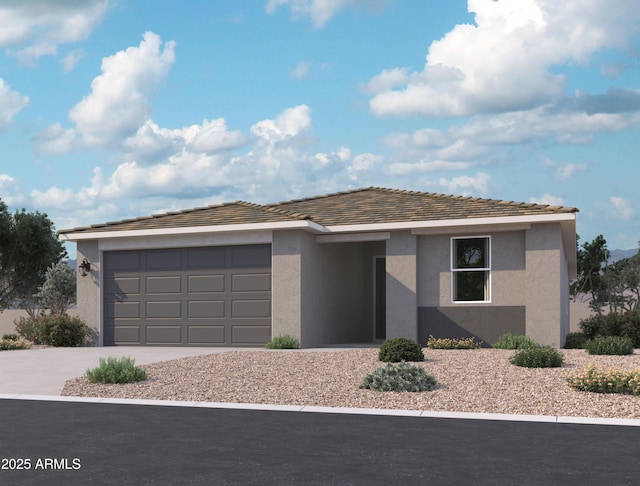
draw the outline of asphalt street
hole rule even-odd
[[[238,484],[283,485],[411,485],[415,484],[532,485],[637,484],[640,473],[640,427],[524,422],[254,410],[242,410],[163,406],[0,399],[1,432],[0,437],[0,485],[230,485]]]

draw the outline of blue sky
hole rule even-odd
[[[122,0],[0,0],[0,197],[10,208],[44,212],[62,229],[242,199],[260,204],[368,186],[377,186],[579,207],[578,230],[583,242],[603,233],[610,249],[636,248],[640,235],[640,132],[640,12],[636,0],[468,0],[234,0],[144,1]]]

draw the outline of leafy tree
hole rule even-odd
[[[607,299],[609,303],[610,311],[615,312],[620,312],[631,311],[640,309],[640,250],[636,255],[618,261],[608,266],[605,271],[603,280],[606,288]]]
[[[578,244],[579,235],[576,240],[577,250],[577,279],[573,284],[571,289],[574,297],[580,294],[590,294],[591,298],[591,302],[599,315],[601,312],[601,307],[606,300],[605,293],[605,286],[603,274],[603,269],[605,268],[610,255],[605,238],[600,234],[591,242],[584,242],[581,246]]]
[[[8,210],[6,204],[0,200],[0,312],[19,300],[23,306],[28,302],[32,302],[33,296],[44,282],[47,269],[52,265],[60,261],[66,254],[64,247],[57,237],[53,224],[46,215],[38,212],[28,213],[23,209],[12,214]]]
[[[46,279],[37,296],[38,301],[45,309],[49,309],[52,315],[63,315],[69,307],[76,302],[76,278],[75,271],[66,262],[58,262],[47,270],[46,275]]]

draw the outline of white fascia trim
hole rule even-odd
[[[326,233],[327,229],[323,226],[308,220],[262,223],[237,224],[223,225],[152,229],[144,230],[82,232],[60,234],[59,237],[61,241],[99,240],[103,239],[141,237],[167,235],[177,235],[232,232],[238,232],[262,230],[275,230],[298,229],[309,231],[313,233]]]
[[[563,213],[561,214],[529,215],[523,216],[490,217],[480,218],[454,219],[427,221],[415,221],[388,223],[378,223],[347,225],[341,225],[327,226],[326,229],[331,233],[338,233],[368,231],[380,231],[407,230],[423,228],[459,227],[472,226],[505,224],[518,224],[537,223],[554,222],[575,221],[575,213]]]

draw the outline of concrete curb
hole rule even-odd
[[[333,407],[309,406],[303,406],[239,403],[160,400],[127,399],[88,397],[76,397],[45,395],[11,394],[0,394],[0,400],[23,400],[80,403],[95,403],[156,406],[167,406],[193,408],[210,408],[248,410],[297,412],[393,416],[457,419],[546,423],[592,425],[608,425],[640,427],[640,419],[601,418],[587,417],[500,414],[482,413],[454,412],[425,411],[415,410]]]

